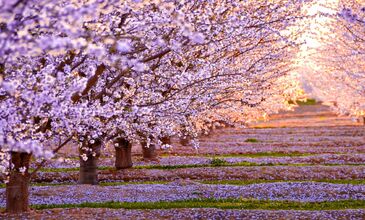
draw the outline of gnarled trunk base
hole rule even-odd
[[[133,166],[131,152],[132,148],[132,144],[128,141],[124,139],[119,139],[117,140],[118,146],[115,147],[115,168],[118,169],[124,169],[129,168]]]
[[[148,148],[146,144],[147,143],[142,143],[142,149],[143,159],[146,160],[157,160],[157,156],[156,147],[154,144],[150,144]]]
[[[164,137],[160,139],[163,145],[171,145],[172,144],[171,137]]]
[[[182,146],[187,146],[191,145],[191,139],[188,137],[181,137],[179,141]]]
[[[84,143],[83,142],[83,146],[79,149],[80,156],[79,154],[80,161],[79,182],[79,184],[86,184],[97,185],[98,183],[98,170],[97,172],[98,164],[98,159],[100,155],[100,152],[101,142],[96,140],[94,144]]]
[[[25,212],[29,210],[29,188],[28,190],[30,178],[28,171],[31,157],[31,154],[25,153],[11,152],[11,161],[14,166],[10,172],[10,176],[9,181],[6,185],[6,212],[11,213],[18,213]]]

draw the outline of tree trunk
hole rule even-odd
[[[11,162],[14,166],[10,171],[10,176],[9,181],[6,185],[6,212],[13,213],[18,213],[25,212],[29,210],[29,191],[28,187],[29,187],[30,176],[28,171],[31,157],[31,154],[27,153],[11,152]],[[24,172],[21,172],[22,169],[25,169]]]
[[[81,148],[79,148],[80,167],[79,176],[79,184],[88,184],[97,185],[98,183],[98,174],[97,170],[98,164],[98,159],[100,155],[100,153],[101,141],[97,140],[92,144],[85,142],[83,143]]]
[[[172,141],[171,142],[171,137],[165,137],[161,138],[161,141],[164,146],[166,144],[171,145]]]
[[[150,144],[148,148],[146,142],[142,142],[142,149],[143,159],[146,160],[157,160],[157,156],[156,147],[154,144]]]
[[[188,137],[181,137],[180,140],[180,144],[183,146],[189,146],[191,141],[192,140]]]
[[[118,146],[115,146],[115,168],[119,170],[120,169],[124,169],[129,168],[133,166],[132,159],[131,155],[132,145],[129,141],[122,138],[118,138],[116,144],[117,142]]]

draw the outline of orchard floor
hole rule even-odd
[[[56,159],[47,164],[34,178],[30,191],[30,200],[33,210],[26,214],[15,216],[2,213],[0,219],[179,219],[365,219],[365,126],[346,117],[338,117],[329,111],[327,107],[320,105],[305,105],[292,112],[284,112],[272,116],[270,121],[250,124],[249,128],[228,128],[220,129],[200,139],[200,148],[183,147],[175,142],[174,149],[160,150],[160,161],[141,161],[139,149],[135,149],[133,154],[134,168],[118,171],[112,169],[114,160],[108,152],[100,160],[99,181],[99,186],[76,185],[78,176],[76,154],[66,160]],[[3,185],[0,189],[0,207],[5,207],[5,189]]]

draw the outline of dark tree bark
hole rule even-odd
[[[180,144],[183,146],[189,146],[191,143],[190,144],[191,140],[189,137],[181,137],[180,140]]]
[[[142,151],[143,159],[146,160],[157,160],[157,156],[156,147],[154,144],[150,143],[149,147],[147,147],[147,142],[143,141],[141,143],[142,147]]]
[[[162,144],[166,144],[171,145],[172,141],[171,142],[171,137],[165,137],[161,138],[161,140]]]
[[[154,144],[150,144],[148,148],[146,142],[141,142],[142,148],[143,159],[146,160],[158,160],[158,154],[156,149],[156,145]],[[169,137],[162,137],[161,140],[162,144],[171,144],[171,138]]]
[[[142,144],[142,149],[143,159],[148,160],[157,160],[157,156],[156,147],[154,144],[150,144],[148,148],[146,144]]]
[[[91,144],[90,143],[85,141],[79,149],[80,166],[79,177],[79,184],[88,184],[97,185],[98,183],[98,173],[97,169],[98,165],[98,159],[100,155],[101,141],[99,140],[95,140],[95,143]],[[85,161],[82,156],[83,154],[87,156],[87,160]]]
[[[30,176],[28,171],[30,163],[31,155],[30,153],[11,152],[11,162],[14,166],[10,171],[10,176],[9,181],[6,185],[6,212],[13,213],[18,213],[25,212],[29,210],[29,191],[28,187],[29,187]],[[25,172],[21,172],[21,169],[25,169]]]
[[[124,169],[129,168],[133,166],[131,152],[132,148],[132,144],[129,141],[122,138],[118,138],[116,141],[117,144],[118,142],[118,146],[115,146],[115,168],[119,170],[120,169]]]

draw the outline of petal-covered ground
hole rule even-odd
[[[47,204],[78,204],[88,202],[94,202],[98,203],[111,201],[118,202],[147,202],[170,201],[176,201],[203,198],[228,199],[282,200],[287,201],[310,202],[315,202],[345,200],[365,200],[365,185],[335,184],[315,182],[284,182],[252,184],[241,186],[214,184],[203,184],[192,182],[181,182],[177,181],[167,184],[140,184],[113,186],[92,186],[84,185],[80,186],[76,185],[60,186],[47,186],[31,187],[30,196],[30,201],[32,205]],[[4,195],[0,199],[0,206],[5,206]],[[0,189],[0,194],[5,195],[4,189]]]
[[[55,220],[64,219],[96,219],[100,220],[109,219],[147,219],[151,220],[160,219],[210,219],[214,220],[227,219],[258,219],[262,220],[283,219],[362,219],[365,215],[365,210],[340,210],[318,211],[310,211],[264,210],[232,210],[208,208],[176,209],[144,210],[109,209],[102,208],[96,209],[90,208],[74,209],[55,209],[43,211],[33,212],[19,216],[20,215],[15,216],[16,218],[27,219],[51,219]],[[6,217],[11,218],[11,215]]]

